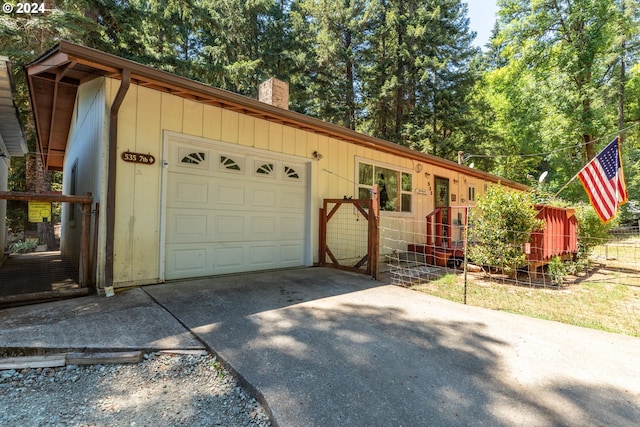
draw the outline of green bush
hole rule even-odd
[[[548,272],[554,285],[558,285],[562,284],[567,275],[567,270],[563,261],[558,255],[552,258],[547,267],[548,268]]]
[[[475,263],[487,266],[503,268],[506,273],[511,274],[518,268],[526,265],[526,256],[523,250],[524,244],[529,241],[531,233],[544,227],[544,222],[536,218],[538,212],[534,207],[533,198],[530,193],[522,192],[508,189],[500,185],[491,185],[483,196],[478,199],[477,209],[472,210],[470,220],[473,228],[471,229],[473,244],[469,251],[469,256]]]

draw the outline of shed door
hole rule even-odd
[[[225,149],[223,145],[197,145],[170,140],[168,150],[167,190],[166,197],[165,279],[174,279],[299,266],[305,265],[308,233],[306,229],[307,219],[308,176],[307,165],[248,151],[242,152]]]
[[[449,180],[450,179],[436,176],[435,179],[435,208],[445,208],[450,205],[449,200]],[[443,237],[447,238],[450,234],[448,229],[449,219],[449,211],[445,209],[442,211],[443,233]]]

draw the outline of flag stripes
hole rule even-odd
[[[582,183],[585,190],[595,211],[603,222],[607,222],[615,216],[619,207],[627,201],[628,196],[624,180],[624,176],[620,158],[619,143],[619,138],[617,137],[584,167],[582,171],[578,173],[578,177]]]

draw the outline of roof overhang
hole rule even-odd
[[[502,179],[491,174],[464,166],[448,160],[415,151],[393,143],[369,136],[289,110],[285,110],[250,98],[217,88],[93,49],[61,40],[59,44],[26,67],[39,143],[44,162],[48,169],[61,169],[71,121],[77,88],[80,84],[100,76],[121,79],[123,70],[130,71],[132,84],[168,93],[200,103],[215,106],[269,121],[331,137],[384,152],[398,155],[418,161],[433,164],[493,182],[501,181],[506,185],[521,189],[528,189],[525,185]]]
[[[14,94],[15,90],[11,74],[11,65],[7,57],[0,56],[0,156],[22,156],[28,151],[17,109],[14,103]]]

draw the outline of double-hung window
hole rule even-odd
[[[411,212],[412,206],[412,174],[389,168],[363,162],[358,162],[358,199],[368,199],[375,183],[378,185],[380,206],[380,210],[384,211],[401,212]]]

